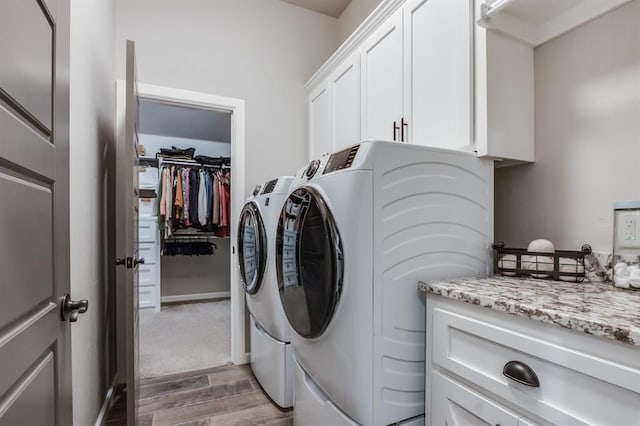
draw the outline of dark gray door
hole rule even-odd
[[[125,112],[121,135],[118,139],[116,150],[116,249],[119,256],[117,279],[118,300],[124,305],[122,310],[124,325],[123,330],[125,339],[119,339],[125,345],[124,358],[124,368],[119,368],[119,373],[126,376],[127,407],[127,424],[132,426],[136,425],[137,413],[136,403],[139,383],[138,366],[139,355],[138,346],[139,315],[138,290],[138,263],[143,261],[138,258],[138,143],[138,101],[135,72],[135,43],[127,40],[126,51],[126,77],[124,90]]]
[[[69,290],[69,98],[68,83],[69,61],[69,0],[1,0],[0,5],[0,317],[0,425],[72,425],[71,399],[70,338],[69,322],[61,320],[61,299]]]

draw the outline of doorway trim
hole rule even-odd
[[[244,204],[245,172],[245,103],[243,99],[233,98],[192,91],[147,84],[138,84],[137,91],[139,98],[186,106],[227,111],[231,112],[231,158],[232,170],[230,240],[230,270],[231,362],[235,364],[245,364],[249,362],[249,357],[245,350],[245,294],[239,282],[237,263],[237,254],[235,245],[237,240],[237,219]]]

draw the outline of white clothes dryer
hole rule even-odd
[[[493,161],[476,158],[475,154],[399,143],[367,141],[331,155],[326,161],[313,161],[307,168],[304,179],[292,187],[283,207],[278,226],[276,265],[279,293],[285,313],[292,328],[292,343],[297,363],[294,422],[313,424],[313,419],[332,419],[333,424],[387,425],[395,423],[424,424],[425,376],[425,314],[424,301],[417,289],[417,281],[488,274],[491,266],[491,244],[493,237]]]
[[[247,295],[247,304],[250,315],[251,366],[255,376],[265,391],[275,403],[284,408],[292,407],[293,401],[294,371],[292,351],[290,343],[290,329],[279,298],[275,267],[275,236],[280,212],[293,178],[286,176],[274,179],[265,183],[257,195],[246,202],[240,216],[238,236],[238,253],[241,281]]]

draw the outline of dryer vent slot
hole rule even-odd
[[[265,183],[262,193],[263,194],[267,194],[272,193],[275,188],[276,185],[278,180],[276,179],[275,179]]]

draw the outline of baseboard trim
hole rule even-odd
[[[114,396],[117,385],[118,375],[116,375],[113,380],[106,394],[105,399],[102,406],[95,423],[95,426],[102,426],[104,422]]]
[[[238,365],[249,364],[250,362],[250,352],[245,352],[245,354],[238,359],[236,363],[235,361],[234,364]]]
[[[203,293],[183,295],[165,296],[161,296],[161,303],[172,302],[178,302],[200,300],[213,299],[217,299],[230,298],[230,290],[225,292],[219,292]]]

